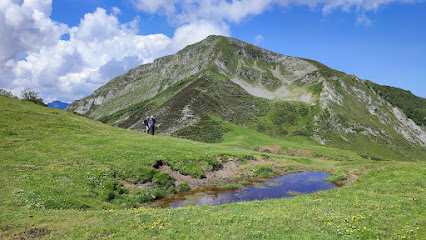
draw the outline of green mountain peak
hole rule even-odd
[[[159,123],[158,133],[210,142],[218,142],[227,131],[222,128],[220,122],[225,121],[278,138],[304,138],[340,148],[353,149],[369,156],[381,155],[389,159],[399,159],[406,158],[421,159],[426,156],[426,134],[424,130],[405,115],[403,111],[381,94],[377,88],[353,75],[349,75],[329,68],[322,64],[312,60],[278,54],[233,38],[220,36],[209,36],[203,41],[186,47],[175,54],[157,59],[153,63],[141,65],[122,76],[115,78],[86,98],[73,102],[67,109],[117,126],[138,131],[144,131],[143,120],[147,115],[154,115]]]

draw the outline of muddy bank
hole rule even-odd
[[[188,176],[184,175],[177,171],[173,171],[169,166],[163,165],[158,168],[161,172],[165,172],[169,174],[173,178],[175,179],[175,187],[184,182],[188,183],[191,187],[191,189],[196,189],[200,187],[204,187],[218,184],[219,183],[230,182],[235,181],[235,177],[240,174],[241,170],[239,166],[238,160],[230,159],[225,162],[222,162],[223,166],[221,169],[214,171],[209,171],[203,168],[203,170],[205,173],[206,177],[202,179],[194,178],[188,175]]]
[[[202,187],[195,190],[183,193],[179,193],[170,197],[162,199],[146,204],[145,207],[164,208],[172,207],[172,208],[188,206],[213,205],[211,206],[226,204],[236,202],[242,202],[258,200],[285,198],[297,196],[310,193],[332,189],[338,187],[337,185],[330,182],[325,181],[326,178],[332,176],[328,174],[319,172],[303,172],[274,177],[263,182],[252,182],[237,188],[228,188],[226,189],[214,187]]]

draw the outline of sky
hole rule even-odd
[[[316,60],[334,69],[385,85],[397,87],[410,91],[417,96],[426,97],[426,0],[143,0],[0,0],[0,88],[8,90],[18,97],[25,88],[34,89],[46,103],[56,101],[71,102],[87,96],[110,80],[141,64],[151,63],[156,58],[175,53],[186,46],[200,41],[212,34],[233,37],[278,53]]]

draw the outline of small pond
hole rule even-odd
[[[184,193],[177,194],[172,197],[158,200],[152,203],[151,206],[166,208],[169,207],[173,208],[186,206],[203,205],[219,205],[236,202],[283,198],[306,194],[329,189],[336,188],[336,185],[330,182],[323,180],[331,175],[319,172],[304,172],[301,173],[286,175],[274,178],[264,182],[258,183],[238,189],[224,189],[213,187],[202,188]]]

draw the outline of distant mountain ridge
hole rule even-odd
[[[54,101],[52,102],[47,104],[48,107],[64,110],[66,110],[64,109],[70,105],[69,103],[65,103],[60,101]]]
[[[426,155],[426,133],[420,126],[406,116],[402,110],[387,100],[371,83],[335,70],[313,60],[287,56],[269,51],[233,38],[211,35],[207,39],[187,47],[175,54],[157,59],[153,63],[142,65],[131,70],[122,76],[113,79],[86,98],[74,102],[66,109],[128,129],[143,131],[142,120],[148,115],[154,114],[159,124],[158,133],[199,140],[201,131],[208,141],[220,141],[220,134],[224,134],[220,127],[220,119],[276,137],[306,137],[328,145],[355,150],[367,156],[381,155],[390,158],[405,158],[420,159]],[[218,128],[209,128],[212,124]],[[207,136],[218,136],[213,138]]]

